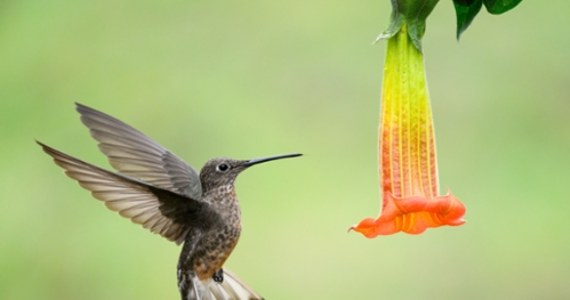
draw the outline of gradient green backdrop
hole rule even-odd
[[[385,43],[370,44],[388,24],[390,1],[220,1],[68,1],[3,1],[0,8],[0,299],[178,299],[175,269],[180,248],[112,213],[62,173],[34,143],[34,138],[103,167],[108,165],[74,112],[74,100],[103,110],[139,128],[197,168],[213,155],[247,158],[298,151],[305,157],[254,167],[236,181],[244,218],[242,239],[226,265],[268,299],[568,299],[570,295],[570,116],[570,22],[568,1],[523,1],[520,6],[499,18],[482,12],[458,44],[455,40],[455,19],[451,1],[442,0],[428,21],[424,45],[436,128],[442,193],[449,187],[467,206],[465,226],[432,230],[418,236],[400,234],[369,240],[345,229],[367,216],[376,216],[380,207],[376,159],[379,98]]]

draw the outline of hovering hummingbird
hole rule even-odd
[[[241,212],[234,185],[236,177],[244,170],[254,165],[274,160],[302,156],[296,153],[249,160],[240,160],[225,158],[215,158],[208,161],[202,168],[199,174],[192,168],[175,155],[139,131],[117,119],[76,102],[76,109],[80,113],[82,122],[88,127],[93,138],[99,142],[99,148],[108,158],[110,163],[118,172],[111,172],[77,159],[37,141],[44,151],[54,159],[55,163],[64,169],[66,174],[92,193],[94,197],[104,202],[108,208],[177,244],[183,244],[177,267],[178,285],[182,300],[229,299],[263,299],[232,273],[222,268],[238,241],[241,230]]]

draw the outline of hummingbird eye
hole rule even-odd
[[[219,171],[224,172],[230,169],[230,166],[226,163],[222,163],[220,164],[215,168]]]

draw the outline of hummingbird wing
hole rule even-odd
[[[90,191],[94,197],[104,202],[108,208],[131,220],[135,223],[140,224],[151,231],[179,244],[183,242],[187,232],[195,222],[204,222],[199,216],[206,210],[210,210],[205,202],[195,200],[170,191],[161,189],[132,178],[105,170],[77,159],[41,143],[37,142],[47,154],[53,158],[56,164],[63,168],[68,176],[74,179],[84,188]]]
[[[99,142],[99,148],[108,158],[111,165],[122,174],[137,178],[149,184],[196,199],[200,199],[202,193],[200,180],[197,172],[174,154],[151,139],[144,134],[125,123],[104,113],[76,102],[76,109],[81,115],[81,121],[88,127],[93,138]]]

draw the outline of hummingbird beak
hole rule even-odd
[[[260,158],[248,160],[244,162],[243,166],[247,168],[248,167],[258,164],[270,161],[281,159],[297,157],[302,156],[302,154],[298,153],[292,153],[294,154],[289,154],[273,156],[264,158]]]

